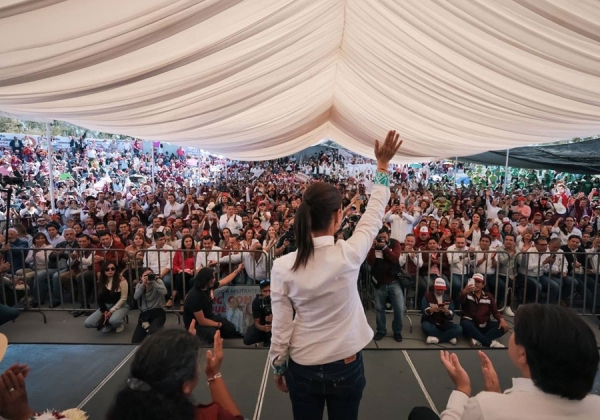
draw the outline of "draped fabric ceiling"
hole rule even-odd
[[[442,157],[465,156],[484,151],[600,134],[600,2],[596,0],[243,0],[6,0],[0,3],[0,111],[33,119],[55,118],[96,130],[197,147],[240,159],[267,159],[297,152],[327,137],[355,152],[371,156],[374,139],[383,137],[389,128],[396,128],[406,140],[396,162],[412,162]]]

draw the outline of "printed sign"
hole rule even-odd
[[[235,325],[236,329],[239,333],[244,334],[248,327],[254,323],[252,312],[252,303],[254,299],[260,292],[260,286],[233,286],[217,289],[214,294],[213,313],[220,316],[224,317]]]

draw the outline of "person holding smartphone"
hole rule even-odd
[[[457,344],[457,337],[462,334],[462,327],[453,323],[454,307],[449,295],[446,292],[447,287],[444,278],[437,278],[434,282],[433,291],[428,291],[423,298],[422,306],[423,308],[423,313],[421,321],[421,325],[423,332],[427,335],[426,344],[437,344],[441,342],[449,342],[455,345]]]

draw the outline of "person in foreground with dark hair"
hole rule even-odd
[[[521,372],[522,378],[513,378],[513,387],[502,393],[497,375],[491,361],[483,352],[479,351],[485,387],[485,391],[471,398],[471,388],[469,376],[461,366],[457,355],[442,351],[441,359],[456,387],[451,395],[446,409],[441,415],[441,420],[464,419],[500,419],[504,420],[521,419],[585,419],[598,418],[600,411],[600,396],[590,395],[598,368],[599,354],[596,339],[590,327],[571,309],[553,305],[530,304],[521,306],[516,314],[514,332],[509,341],[508,356]],[[428,408],[418,407],[409,415],[409,420],[429,420],[439,418]]]
[[[195,406],[191,400],[191,395],[200,380],[200,352],[202,345],[195,332],[195,320],[190,325],[189,332],[181,330],[162,330],[147,337],[137,351],[134,357],[126,387],[119,391],[107,415],[106,420],[162,420],[166,419],[187,420],[234,420],[243,419],[240,411],[231,397],[220,372],[223,356],[223,341],[218,330],[215,334],[213,351],[207,349],[205,372],[212,399],[212,404]]]
[[[290,393],[294,419],[322,419],[326,403],[329,420],[357,420],[359,406],[366,383],[361,350],[373,339],[373,331],[368,324],[358,292],[357,281],[360,268],[367,255],[382,224],[385,207],[390,197],[388,166],[401,144],[395,131],[390,131],[382,145],[377,140],[374,149],[378,168],[368,206],[351,238],[335,242],[334,234],[339,230],[343,218],[341,193],[334,185],[323,182],[314,183],[307,188],[297,211],[294,224],[297,250],[275,260],[272,271],[271,292],[273,318],[270,362],[274,369],[276,386],[282,391]]]
[[[240,337],[232,323],[226,319],[213,313],[212,308],[214,297],[214,290],[231,283],[244,268],[243,264],[239,264],[238,268],[218,282],[216,279],[215,270],[211,268],[205,267],[200,270],[195,277],[193,287],[188,294],[184,303],[184,312],[183,317],[186,330],[190,327],[192,321],[194,320],[198,323],[196,328],[198,337],[206,343],[211,344],[216,331],[220,329],[222,338],[233,338]]]

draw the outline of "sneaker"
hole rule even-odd
[[[395,335],[394,333],[394,340],[398,342],[402,342],[403,340],[403,338],[401,334],[400,333],[396,333]]]
[[[115,330],[116,333],[120,333],[124,331],[125,327],[126,326],[122,325],[118,327]]]
[[[516,316],[515,315],[511,307],[510,306],[506,306],[503,311],[503,313],[507,316],[512,317]]]
[[[112,326],[108,325],[109,326],[105,326],[100,330],[104,333],[108,333],[113,331],[113,330]]]
[[[389,314],[389,313],[393,313],[393,308],[391,304],[392,303],[386,303],[385,306],[385,312]]]
[[[480,341],[474,339],[470,339],[469,342],[470,346],[473,347],[482,347],[482,345]]]
[[[450,343],[454,345],[458,344],[457,343],[457,338],[453,338],[449,340]]]
[[[490,345],[490,348],[505,348],[506,346],[499,342],[500,341],[494,340],[493,340]]]
[[[386,334],[385,333],[377,332],[374,337],[375,342],[376,341],[379,341],[384,338]]]
[[[436,337],[432,336],[428,336],[426,340],[426,343],[429,344],[437,344],[439,343],[439,339]]]

